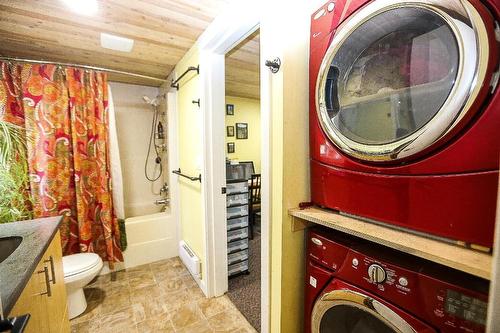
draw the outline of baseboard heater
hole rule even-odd
[[[201,279],[201,266],[200,259],[196,256],[192,250],[184,241],[180,241],[179,246],[179,255],[182,261],[187,268],[194,277]]]

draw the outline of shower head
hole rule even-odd
[[[152,99],[145,95],[141,98],[143,98],[144,102],[151,105],[155,105],[157,103],[157,99],[156,98]]]
[[[166,97],[165,94],[164,94],[156,96],[154,99],[152,99],[145,95],[142,97],[145,103],[155,106],[159,106],[161,97],[162,98],[164,98]]]

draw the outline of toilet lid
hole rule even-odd
[[[101,261],[100,257],[94,253],[80,253],[76,254],[70,255],[63,257],[63,266],[64,276],[66,277],[81,273],[92,268],[100,263]]]

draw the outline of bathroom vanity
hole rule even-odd
[[[68,318],[66,294],[62,261],[62,253],[59,227],[62,217],[52,217],[40,219],[4,224],[0,224],[0,242],[6,243],[0,256],[0,287],[2,309],[4,318],[15,317],[29,314],[30,318],[24,332],[45,332],[54,333],[71,332]]]

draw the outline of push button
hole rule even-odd
[[[336,3],[332,2],[328,4],[327,8],[328,12],[332,12],[333,11],[335,7],[335,4]]]
[[[408,280],[404,277],[400,277],[398,281],[401,286],[406,287],[408,284]]]

